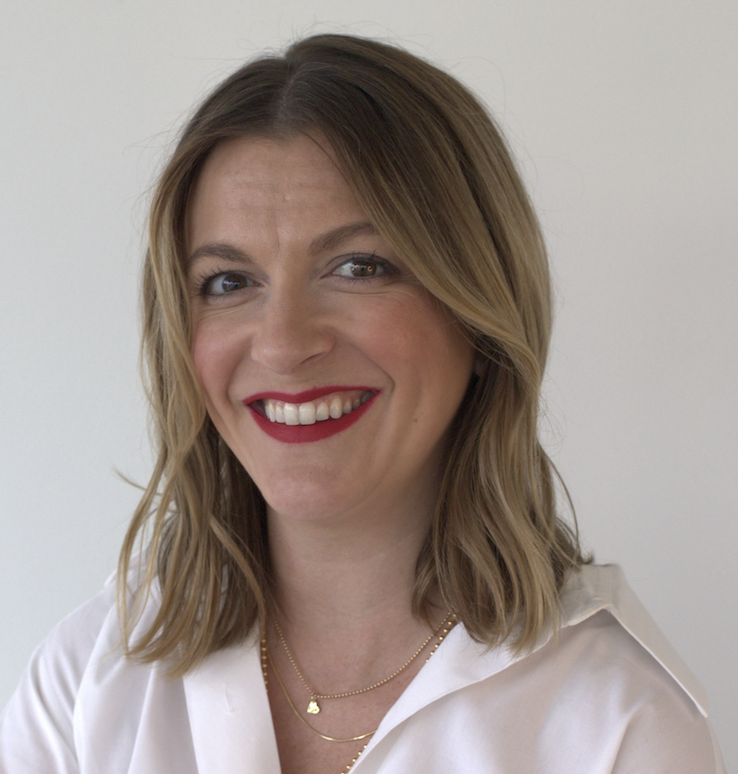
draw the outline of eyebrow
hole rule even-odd
[[[377,235],[378,231],[370,222],[356,222],[343,225],[329,231],[313,239],[308,248],[309,253],[314,255],[334,249],[353,237],[363,235]],[[252,259],[243,251],[226,243],[207,243],[197,248],[187,259],[186,268],[190,267],[195,261],[205,256],[216,257],[228,261],[245,264],[253,263]]]
[[[312,254],[316,254],[334,249],[353,237],[366,234],[377,236],[378,232],[374,225],[368,222],[356,222],[341,226],[315,238],[310,244],[309,251]]]
[[[197,248],[188,258],[186,262],[186,268],[189,268],[194,262],[203,257],[207,256],[220,258],[227,261],[247,264],[252,262],[248,255],[239,249],[225,243],[207,243]]]

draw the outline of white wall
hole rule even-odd
[[[137,287],[147,186],[183,115],[199,97],[246,57],[308,31],[336,30],[389,37],[451,70],[490,103],[511,138],[537,202],[550,246],[558,292],[558,326],[548,384],[551,450],[573,492],[585,540],[601,561],[618,560],[661,627],[709,690],[714,722],[729,767],[738,770],[738,680],[737,673],[738,423],[737,419],[738,247],[738,5],[732,0],[620,0],[463,0],[440,2],[245,0],[33,0],[0,8],[0,295],[0,532],[1,704],[7,699],[33,647],[59,618],[94,592],[111,570],[137,493],[115,477],[115,468],[143,482],[147,472],[145,409],[137,380]]]

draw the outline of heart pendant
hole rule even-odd
[[[311,699],[308,705],[307,709],[307,713],[312,714],[317,714],[321,712],[319,705],[315,699]]]

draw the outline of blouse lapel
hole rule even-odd
[[[462,625],[458,624],[448,635],[431,659],[425,665],[384,717],[377,731],[353,768],[358,773],[366,768],[369,760],[374,760],[374,750],[382,748],[384,741],[395,728],[424,707],[449,694],[487,678],[505,669],[520,658],[504,647],[490,649],[472,640]]]
[[[258,643],[252,640],[245,644],[224,649],[208,656],[198,668],[183,679],[193,741],[199,774],[222,774],[226,772],[240,772],[244,774],[277,774],[280,770],[276,740],[261,668]]]

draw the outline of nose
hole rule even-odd
[[[321,311],[318,300],[303,292],[273,291],[269,298],[265,301],[258,318],[251,345],[251,355],[254,360],[273,372],[282,375],[298,373],[332,350],[335,343],[335,339],[325,314]]]

